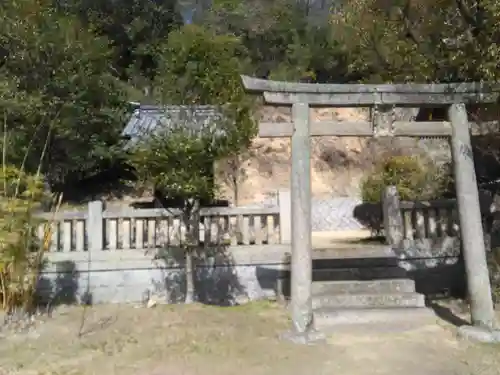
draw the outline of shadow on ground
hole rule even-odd
[[[429,306],[439,318],[451,324],[456,327],[460,327],[466,325],[470,325],[470,322],[459,316],[459,314],[455,311],[454,311],[449,307],[439,303],[438,301],[433,301],[429,303]]]

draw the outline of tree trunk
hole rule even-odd
[[[200,205],[198,200],[191,200],[187,202],[186,209],[183,216],[186,227],[186,235],[185,252],[186,262],[185,266],[186,278],[186,290],[185,303],[188,304],[195,302],[195,285],[196,269],[193,257],[197,248],[199,245],[199,211]]]
[[[186,289],[185,304],[192,304],[195,300],[195,290],[194,281],[195,273],[193,261],[193,253],[191,249],[186,249],[185,269],[186,277]]]
[[[237,177],[234,177],[233,180],[234,199],[234,204],[235,206],[239,206],[239,182]]]

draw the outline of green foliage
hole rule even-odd
[[[137,172],[140,180],[147,184],[152,184],[167,197],[177,197],[203,199],[210,199],[214,193],[213,170],[213,162],[220,153],[215,136],[208,130],[194,134],[181,125],[175,128],[167,129],[140,139],[131,151],[131,161]]]
[[[194,279],[193,252],[199,247],[199,201],[213,199],[216,187],[214,183],[213,173],[214,161],[224,155],[226,142],[216,128],[209,125],[197,131],[190,129],[185,122],[175,126],[146,135],[138,140],[131,150],[131,161],[136,170],[141,181],[147,184],[155,186],[156,190],[161,191],[166,197],[182,199],[182,221],[186,230],[186,241],[182,243],[186,256],[186,269],[187,287],[185,303],[191,303],[194,299]]]
[[[137,82],[138,76],[144,77],[150,80],[154,78],[157,67],[154,58],[154,46],[166,39],[170,31],[176,29],[182,25],[182,18],[176,9],[177,0],[152,1],[148,0],[123,0],[116,4],[108,0],[82,0],[60,6],[71,14],[77,15],[84,24],[95,30],[97,34],[107,37],[114,47],[111,62],[119,77],[125,81],[131,80]]]
[[[489,272],[493,300],[495,304],[500,304],[500,248],[495,248],[488,252],[487,257]]]
[[[30,310],[39,273],[43,264],[43,256],[44,250],[43,245],[38,242],[35,236],[39,221],[33,217],[34,210],[39,209],[40,203],[44,198],[43,182],[40,177],[29,175],[18,169],[4,164],[0,170],[0,301],[2,309],[10,313],[17,308],[21,308],[25,311]]]
[[[51,233],[47,230],[51,225],[45,225],[42,242],[38,238],[41,221],[34,216],[35,212],[40,210],[42,205],[49,198],[45,189],[44,179],[40,172],[42,167],[43,155],[46,150],[50,134],[46,135],[42,155],[38,157],[38,165],[33,165],[35,173],[28,173],[24,167],[35,159],[30,149],[36,141],[42,141],[36,133],[32,135],[32,139],[27,139],[27,148],[23,149],[19,144],[19,128],[9,132],[7,125],[12,116],[20,115],[24,104],[26,110],[31,112],[24,113],[26,118],[37,113],[40,103],[36,99],[28,103],[30,96],[3,81],[0,87],[0,97],[3,108],[3,122],[2,141],[0,147],[2,154],[0,166],[0,307],[8,313],[12,313],[19,308],[25,313],[30,312],[40,271],[44,263],[44,253],[50,242]],[[11,160],[17,161],[21,167],[13,165]],[[21,155],[24,150],[26,155]]]
[[[187,287],[185,303],[190,303],[194,301],[194,279],[193,252],[199,247],[199,200],[210,200],[214,197],[215,188],[213,176],[213,162],[223,154],[224,146],[220,142],[220,135],[213,126],[207,126],[198,131],[194,131],[188,127],[186,123],[180,123],[175,126],[150,134],[138,139],[137,143],[130,149],[131,161],[138,174],[139,179],[145,184],[152,185],[166,197],[182,199],[182,221],[186,230],[186,241],[180,245],[185,249]]]
[[[254,74],[260,77],[267,77],[280,80],[305,80],[327,82],[340,82],[350,78],[347,70],[348,66],[345,60],[345,55],[335,36],[335,31],[330,24],[309,19],[302,3],[295,0],[261,0],[239,1],[224,0],[215,2],[211,10],[204,20],[204,25],[220,34],[228,33],[240,37],[248,52]]]
[[[385,158],[377,164],[372,172],[362,182],[361,188],[363,201],[373,203],[380,202],[385,187],[391,185],[396,186],[401,200],[416,200],[437,198],[447,186],[447,175],[444,170],[441,170],[432,165],[425,165],[419,157],[407,156],[390,156]]]
[[[213,162],[219,159],[236,154],[249,145],[256,131],[252,115],[253,102],[246,94],[241,84],[240,74],[244,72],[246,51],[238,38],[228,35],[217,35],[196,25],[187,25],[178,31],[172,32],[166,42],[158,48],[157,60],[160,66],[155,81],[155,95],[159,103],[191,105],[213,105],[221,110],[223,119],[206,126],[198,132],[189,130],[192,126],[193,118],[156,134],[149,134],[140,141],[133,151],[133,163],[143,180],[148,180],[169,194],[191,198],[196,197],[201,198],[213,195]]]
[[[366,79],[382,82],[405,82],[496,81],[498,77],[498,63],[500,55],[498,44],[500,33],[500,8],[496,0],[487,0],[479,2],[441,0],[435,1],[425,0],[416,2],[406,1],[385,2],[378,0],[356,0],[344,3],[342,11],[333,16],[333,23],[338,31],[336,35],[341,43],[347,47],[350,58],[351,69],[362,73]]]
[[[154,83],[156,91],[156,97],[161,103],[182,104],[216,104],[220,105],[241,100],[244,94],[239,75],[245,70],[245,58],[246,50],[238,38],[231,35],[217,35],[197,25],[186,25],[179,30],[171,32],[165,44],[159,45],[157,59],[159,66],[157,78]]]
[[[179,30],[171,33],[165,44],[159,46],[157,58],[159,68],[154,84],[157,102],[168,104],[199,105],[217,105],[223,113],[224,121],[216,126],[224,129],[225,137],[219,140],[219,145],[227,155],[238,152],[249,145],[250,141],[256,134],[256,127],[253,119],[254,107],[254,102],[246,93],[241,83],[240,74],[244,73],[248,65],[245,48],[242,44],[240,39],[231,35],[218,35],[213,32],[195,25],[187,25]]]
[[[110,163],[119,151],[117,145],[124,119],[125,99],[110,68],[111,49],[107,39],[98,37],[84,27],[76,18],[56,11],[49,0],[15,0],[0,4],[0,50],[0,115],[3,133],[9,131],[10,162],[17,166],[24,165],[25,171],[37,173],[40,155],[44,155],[42,169],[51,185],[63,185],[94,174]]]
[[[186,303],[194,301],[194,276],[192,254],[198,244],[199,200],[213,198],[217,188],[214,182],[214,161],[240,153],[249,145],[255,133],[255,125],[253,119],[253,103],[246,94],[242,86],[240,76],[245,70],[246,62],[246,51],[239,38],[229,35],[219,35],[195,25],[186,25],[178,31],[171,32],[165,44],[158,46],[158,54],[156,58],[159,68],[154,82],[155,96],[160,103],[189,105],[186,110],[187,120],[141,137],[131,150],[131,160],[140,178],[144,182],[152,184],[167,196],[181,198],[184,203],[182,216],[187,235],[187,243],[183,245],[186,251],[186,266],[187,284]],[[220,120],[205,124],[199,130],[195,125],[202,125],[194,118],[189,118],[196,110],[195,105],[211,105],[220,110],[222,116]]]

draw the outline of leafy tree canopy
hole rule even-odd
[[[253,115],[254,104],[252,99],[246,94],[242,86],[240,76],[248,67],[247,51],[241,42],[240,38],[229,35],[218,35],[197,25],[186,25],[178,31],[172,32],[165,44],[159,46],[157,59],[159,68],[154,84],[156,100],[160,103],[194,105],[212,105],[219,106],[224,116],[225,120],[217,125],[224,130],[225,136],[220,142],[219,147],[224,148],[226,153],[238,152],[242,147],[248,146],[256,131]]]
[[[125,98],[110,70],[109,62],[111,50],[107,39],[95,35],[84,27],[75,17],[62,14],[52,7],[48,0],[13,0],[0,5],[0,88],[0,112],[3,121],[2,132],[10,144],[8,158],[10,163],[20,166],[25,158],[25,167],[28,171],[38,169],[39,159],[43,155],[42,170],[52,185],[63,185],[93,174],[116,157],[115,149],[123,126],[125,106]]]
[[[344,82],[351,79],[346,69],[345,54],[335,38],[335,32],[330,25],[317,18],[308,18],[308,12],[304,2],[295,0],[254,0],[248,1],[220,0],[215,2],[211,10],[204,19],[204,26],[215,30],[219,33],[227,33],[239,36],[247,49],[253,70],[257,76],[282,80],[302,80],[328,82]],[[326,9],[323,14],[328,14]]]
[[[140,82],[139,77],[150,79],[154,78],[156,67],[154,56],[154,49],[157,44],[164,41],[170,32],[180,27],[183,23],[182,17],[177,8],[177,0],[82,0],[69,4],[63,3],[64,9],[75,15],[98,34],[107,37],[114,48],[112,59],[113,66],[117,75],[124,81]]]
[[[374,81],[389,82],[405,82],[409,81],[426,82],[475,81],[494,81],[498,79],[498,64],[500,53],[498,43],[500,36],[500,4],[494,0],[448,0],[428,1],[401,0],[388,2],[381,0],[356,0],[345,3],[341,12],[332,16],[339,42],[349,48],[350,64],[351,69]]]

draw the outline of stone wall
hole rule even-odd
[[[356,197],[333,197],[321,198],[313,197],[311,200],[311,227],[313,232],[332,231],[347,231],[362,230],[367,228],[354,216],[354,209],[362,203],[361,199]],[[278,205],[276,197],[269,197],[262,202],[246,206],[247,207],[261,207]]]
[[[153,298],[158,302],[173,303],[183,301],[185,296],[185,263],[183,254],[178,248],[167,252],[155,250],[150,253],[137,250],[61,253],[50,254],[47,266],[41,276],[38,286],[38,295],[41,303],[145,303]],[[274,297],[276,284],[284,259],[285,253],[290,251],[287,245],[267,245],[265,246],[238,246],[226,249],[208,250],[195,256],[196,272],[196,293],[199,301],[221,305],[229,305],[243,301]]]

